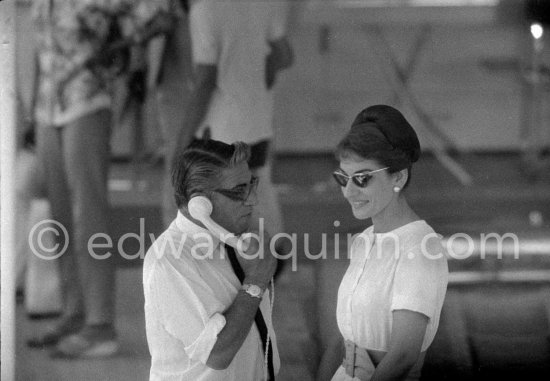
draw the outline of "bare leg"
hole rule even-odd
[[[111,113],[107,110],[100,110],[82,117],[66,126],[64,133],[63,156],[67,171],[67,176],[72,198],[72,214],[74,225],[74,249],[77,254],[78,270],[84,297],[87,324],[97,324],[112,323],[114,319],[115,268],[113,260],[94,258],[88,246],[91,237],[95,234],[109,234],[109,208],[107,186],[110,135],[111,131]],[[113,249],[106,249],[102,252],[98,249],[94,249],[94,253],[102,255],[110,251],[112,256],[116,255]]]
[[[38,156],[44,166],[47,192],[51,207],[52,219],[64,226],[70,237],[73,231],[73,227],[71,197],[67,180],[66,167],[63,158],[63,148],[62,140],[63,128],[47,127],[38,127],[37,136],[37,148]],[[58,260],[60,268],[62,293],[64,303],[62,320],[80,314],[84,313],[83,297],[78,274],[75,270],[77,266],[74,241],[60,233],[57,237],[59,248],[65,247],[65,239],[69,239],[67,250]]]

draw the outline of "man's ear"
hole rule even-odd
[[[193,193],[192,193],[186,205],[185,206],[188,210],[189,205],[193,199],[193,198],[198,197],[203,197],[209,200],[210,202],[210,198],[206,193],[202,192],[195,192]]]
[[[208,197],[204,192],[196,192],[192,194],[191,195],[189,199],[190,200],[195,197],[202,196],[209,198]]]
[[[187,210],[189,213],[189,215],[195,219],[205,223],[205,219],[209,220],[213,210],[213,205],[210,199],[204,196],[193,196],[189,201],[187,205]]]

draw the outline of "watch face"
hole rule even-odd
[[[259,286],[255,285],[251,285],[249,288],[249,292],[253,295],[255,296],[259,296],[261,292],[261,290]]]
[[[259,297],[261,293],[261,289],[260,287],[256,285],[251,284],[247,286],[246,291],[246,292],[255,297]]]

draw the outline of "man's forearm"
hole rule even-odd
[[[224,315],[227,323],[218,335],[217,340],[211,352],[206,365],[213,369],[220,370],[228,367],[244,342],[254,322],[254,318],[258,310],[261,299],[253,297],[241,290],[233,302]]]
[[[177,142],[177,147],[182,149],[188,146],[205,115],[209,105],[211,94],[198,91],[194,91],[191,95],[184,123],[178,135]]]
[[[166,12],[160,12],[152,18],[147,24],[137,31],[136,35],[132,37],[134,38],[134,43],[142,44],[147,42],[151,39],[159,35],[164,34],[168,34],[172,32],[175,28],[177,20],[175,16],[170,13]]]
[[[181,129],[178,134],[177,141],[177,148],[182,149],[188,146],[200,125],[206,114],[213,94],[216,86],[216,78],[217,72],[215,66],[198,68],[198,79],[190,96],[190,100],[187,106],[184,122]]]
[[[278,73],[283,70],[291,66],[293,62],[293,51],[287,39],[285,37],[274,41],[269,41],[271,52],[266,58],[266,63],[265,67],[266,75],[266,88],[271,89],[275,82]]]

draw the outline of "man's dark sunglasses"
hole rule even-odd
[[[371,178],[373,177],[372,174],[381,171],[388,169],[388,167],[383,168],[371,171],[363,171],[352,174],[354,175],[349,176],[340,170],[335,171],[332,175],[337,183],[342,187],[346,187],[350,178],[353,183],[357,186],[361,188],[365,188],[368,184]]]
[[[232,189],[215,189],[214,191],[221,194],[230,199],[236,201],[244,202],[249,198],[251,193],[257,189],[258,183],[258,177],[252,176],[249,184],[245,185],[241,185],[236,187]]]

